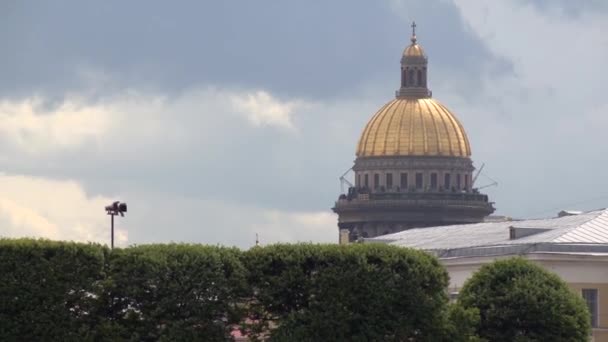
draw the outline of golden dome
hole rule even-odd
[[[367,124],[360,138],[356,153],[357,157],[417,156],[470,157],[471,153],[468,139],[463,127],[453,114],[439,102],[431,98],[396,98],[385,105],[375,114]]]
[[[405,48],[404,53],[403,51],[403,56],[408,57],[424,57],[425,55],[423,48],[413,40],[412,44]]]

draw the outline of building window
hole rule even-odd
[[[591,324],[594,328],[598,327],[598,289],[582,289],[582,295],[588,307],[590,313],[591,319]]]
[[[393,184],[393,177],[392,173],[387,173],[386,176],[386,187],[388,188],[392,188]]]
[[[403,88],[404,87],[408,84],[406,83],[407,81],[407,72],[404,68],[402,71],[402,80],[401,84]]]
[[[401,173],[400,178],[400,185],[402,189],[407,189],[408,185],[408,174],[406,173]]]
[[[374,174],[374,187],[375,189],[379,187],[380,185],[380,183],[379,174]]]
[[[369,187],[369,179],[368,174],[365,174],[364,177],[364,187],[367,187],[365,188]]]
[[[424,67],[423,70],[422,84],[425,88],[426,87],[427,71],[426,67]]]
[[[416,187],[418,189],[422,189],[423,187],[423,174],[421,173],[416,173],[415,177]]]
[[[408,71],[407,84],[411,86],[415,85],[414,84],[414,70],[410,69]]]
[[[431,173],[430,178],[430,187],[433,189],[437,189],[437,173]]]
[[[357,177],[356,185],[357,187],[361,187],[361,179],[360,179],[361,177],[360,176],[362,175],[358,174]]]
[[[449,189],[451,186],[450,182],[451,180],[450,174],[449,173],[445,173],[444,176],[444,187],[445,189]]]
[[[423,71],[419,70],[417,72],[417,86],[422,86],[422,72]]]
[[[467,189],[469,188],[469,178],[467,174],[465,174],[464,177],[464,188]]]
[[[459,174],[457,174],[456,181],[457,189],[460,190],[461,188],[461,175]]]

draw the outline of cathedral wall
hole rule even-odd
[[[467,158],[416,157],[393,157],[391,158],[360,158],[355,163],[355,186],[359,188],[366,187],[373,191],[382,188],[386,191],[391,191],[412,189],[421,190],[449,190],[453,188],[457,190],[462,189],[470,191],[473,169],[472,162]]]

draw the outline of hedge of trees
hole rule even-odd
[[[240,331],[252,340],[293,341],[477,341],[486,328],[488,318],[485,307],[467,298],[464,304],[449,305],[447,295],[448,275],[437,259],[423,252],[379,244],[357,244],[348,246],[303,244],[256,247],[246,251],[222,247],[182,244],[147,245],[111,250],[101,245],[26,239],[14,240],[0,240],[0,340],[123,341],[176,341],[186,340],[219,341],[231,340],[235,331]],[[479,289],[470,284],[467,291],[472,294]],[[589,329],[579,321],[578,329]]]

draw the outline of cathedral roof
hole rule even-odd
[[[447,108],[437,101],[431,98],[396,98],[383,106],[369,121],[360,137],[356,153],[357,157],[402,156],[432,156],[469,157],[471,153],[470,146],[465,130],[456,117]]]

